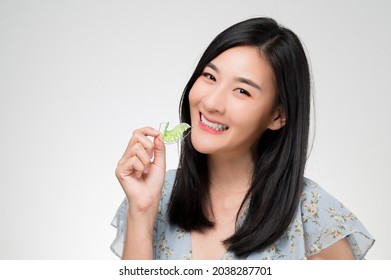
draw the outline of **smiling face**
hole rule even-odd
[[[203,72],[194,84],[189,93],[189,97],[191,121],[191,141],[196,150],[205,154],[221,154],[235,156],[248,154],[266,129],[280,129],[285,123],[284,113],[280,106],[275,106],[276,97],[273,72],[269,64],[257,48],[250,46],[238,46],[225,51],[208,63]]]

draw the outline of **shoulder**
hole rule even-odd
[[[362,259],[372,245],[374,241],[372,237],[356,216],[338,200],[315,182],[305,177],[303,192],[301,198],[296,221],[299,220],[302,226],[306,252],[307,257],[313,256],[323,251],[323,253],[332,252],[341,247],[346,248],[346,244],[349,244],[355,258]],[[329,250],[325,251],[326,247]]]
[[[312,230],[324,231],[325,227],[331,225],[335,226],[335,234],[338,235],[338,229],[343,229],[350,224],[355,223],[358,219],[344,204],[314,181],[313,181],[305,177],[303,190],[300,201],[300,207],[301,217],[304,223],[309,225]]]
[[[302,200],[308,195],[313,193],[317,193],[328,198],[331,198],[336,199],[333,197],[326,191],[316,182],[310,179],[305,177],[303,181],[303,191]]]
[[[301,208],[307,212],[311,213],[316,214],[317,210],[319,210],[319,207],[326,208],[330,210],[333,208],[345,208],[342,203],[324,189],[318,184],[310,179],[304,178],[303,185],[304,183],[303,190],[300,201]],[[326,210],[325,208],[321,210]]]

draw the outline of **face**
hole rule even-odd
[[[205,68],[202,74],[196,81],[190,91],[189,96],[191,120],[191,137],[192,143],[196,150],[209,155],[222,154],[234,156],[251,153],[252,148],[259,140],[265,129],[280,129],[284,124],[284,117],[280,106],[275,106],[276,97],[273,72],[269,64],[257,48],[250,46],[239,46],[227,50],[211,61]]]

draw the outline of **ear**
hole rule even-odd
[[[278,130],[285,126],[286,122],[286,116],[285,111],[282,106],[283,105],[278,105],[274,112],[273,111],[273,116],[271,121],[268,127],[271,130]]]

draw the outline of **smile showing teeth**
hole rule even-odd
[[[226,125],[214,123],[209,121],[205,119],[205,118],[201,113],[201,122],[206,126],[212,129],[219,131],[223,131],[228,129],[228,126]]]

